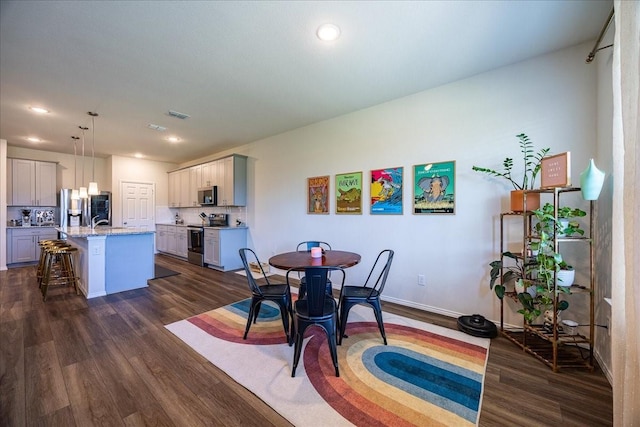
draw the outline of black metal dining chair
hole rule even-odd
[[[246,274],[249,287],[252,293],[252,298],[246,326],[243,339],[246,339],[252,322],[256,323],[259,313],[262,301],[272,301],[279,306],[280,311],[287,342],[291,346],[293,342],[293,333],[289,333],[290,321],[293,317],[292,301],[289,284],[287,283],[271,283],[254,251],[248,248],[241,248],[239,252]],[[250,263],[258,266],[266,283],[263,285],[259,285],[251,273]]]
[[[297,246],[296,251],[302,251],[311,252],[311,249],[315,247],[320,247],[323,251],[332,249],[329,243],[321,241],[302,241]],[[299,285],[298,298],[303,299],[306,293],[306,282],[305,277],[298,272]],[[330,278],[329,274],[326,286],[326,290],[328,295],[332,295],[332,284]]]
[[[292,371],[292,377],[294,377],[301,353],[305,331],[311,326],[317,326],[323,329],[326,334],[335,371],[336,377],[339,377],[337,353],[338,314],[336,300],[331,296],[327,295],[325,290],[328,272],[339,271],[343,274],[341,285],[344,286],[345,272],[341,267],[318,266],[305,268],[305,276],[307,280],[307,298],[297,300],[294,304],[294,324],[295,338],[294,357]],[[286,273],[287,283],[291,272],[296,270],[291,269]]]
[[[380,300],[388,275],[394,255],[394,250],[386,249],[379,253],[373,266],[363,286],[342,286],[339,299],[339,323],[340,331],[338,339],[338,344],[340,345],[344,336],[347,324],[348,315],[351,308],[356,305],[361,304],[370,305],[373,309],[377,323],[385,345],[387,344],[382,315]]]

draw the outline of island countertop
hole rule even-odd
[[[120,227],[98,226],[94,228],[88,227],[56,227],[57,231],[71,238],[83,238],[94,236],[108,236],[125,235],[148,234],[152,234],[156,231],[140,228],[128,228]]]

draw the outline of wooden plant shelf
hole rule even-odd
[[[508,330],[504,329],[501,334],[528,353],[534,356],[539,360],[551,368],[556,372],[561,369],[565,369],[576,368],[593,370],[592,359],[589,348],[580,347],[578,343],[588,343],[588,339],[582,336],[577,335],[571,336],[567,334],[561,334],[562,339],[556,340],[557,348],[557,353],[554,359],[554,343],[546,337],[531,330]]]

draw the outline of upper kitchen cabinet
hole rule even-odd
[[[168,172],[168,201],[169,207],[180,207],[180,179],[179,171],[173,172]]]
[[[216,162],[218,194],[217,198],[219,206],[246,206],[247,180],[247,156],[233,155],[232,156],[221,159]]]
[[[199,187],[209,187],[217,185],[217,161],[211,161],[213,162],[206,163],[201,165],[201,181]]]
[[[11,186],[7,200],[9,205],[18,206],[56,206],[57,174],[57,164],[52,162],[45,162],[21,159],[10,159],[9,175],[8,180]]]
[[[168,183],[169,195],[168,199],[169,207],[188,207],[193,205],[195,198],[191,185],[190,169],[182,169],[180,170],[168,173]]]

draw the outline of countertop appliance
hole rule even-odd
[[[216,227],[224,227],[228,226],[228,214],[210,214],[209,217],[209,226]]]
[[[195,264],[200,266],[204,266],[204,228],[201,226],[190,224],[187,227],[188,239],[187,237],[188,249],[187,258],[189,263]]]
[[[35,226],[50,226],[55,224],[55,217],[53,209],[47,209],[41,210],[38,209],[34,210],[35,220]]]
[[[198,189],[198,201],[201,206],[217,206],[217,186],[207,187]]]

